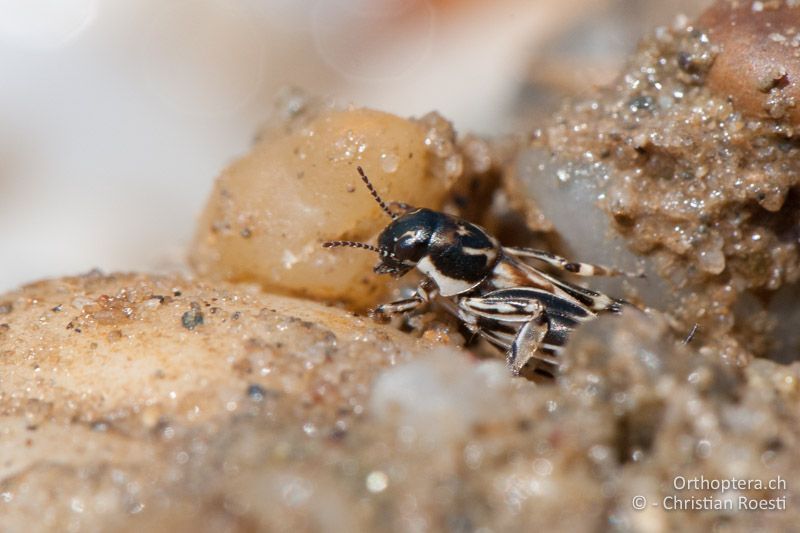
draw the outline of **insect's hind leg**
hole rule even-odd
[[[587,263],[569,261],[568,259],[545,251],[527,248],[504,247],[504,251],[513,256],[536,259],[561,270],[575,274],[575,275],[588,277],[595,276],[617,276],[622,275],[630,277],[644,277],[644,274],[636,274],[628,273],[609,267]]]
[[[527,322],[521,327],[516,336],[507,353],[507,357],[506,361],[509,368],[513,375],[518,376],[522,370],[531,360],[538,359],[553,364],[558,365],[549,357],[538,352],[539,351],[548,332],[549,326],[546,316],[542,315]]]

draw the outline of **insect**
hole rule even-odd
[[[559,356],[570,332],[583,322],[591,320],[601,313],[619,313],[627,302],[562,280],[524,261],[531,259],[578,276],[602,276],[623,274],[616,270],[591,264],[574,262],[541,250],[503,246],[482,227],[449,214],[396,202],[386,205],[362,169],[357,167],[362,180],[381,208],[392,220],[379,235],[377,245],[350,241],[329,241],[322,244],[325,248],[342,247],[358,248],[378,253],[379,261],[374,268],[374,272],[400,278],[415,268],[423,274],[423,280],[412,297],[380,305],[372,312],[372,316],[385,317],[409,312],[434,300],[459,319],[472,334],[477,334],[505,352],[508,368],[517,376],[528,363],[536,373],[553,376],[559,367]]]

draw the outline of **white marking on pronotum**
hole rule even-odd
[[[430,257],[425,257],[416,263],[416,268],[427,276],[436,279],[440,295],[444,297],[450,297],[467,291],[473,288],[481,282],[469,282],[451,277],[440,271],[433,263]]]

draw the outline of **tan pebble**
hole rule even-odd
[[[371,271],[378,257],[365,251],[322,249],[322,242],[329,240],[370,241],[389,222],[359,178],[356,168],[361,165],[385,201],[399,201],[418,206],[440,208],[450,187],[461,171],[460,157],[447,152],[448,166],[445,173],[435,172],[441,162],[430,146],[430,130],[424,120],[416,121],[369,109],[353,109],[348,111],[325,110],[299,130],[276,129],[266,134],[251,152],[225,170],[218,179],[200,223],[191,254],[191,261],[196,273],[216,279],[255,282],[272,292],[297,295],[324,300],[343,300],[356,308],[365,309],[380,301],[390,280],[376,276]],[[455,140],[452,129],[436,132],[443,144],[452,147]]]
[[[706,11],[697,21],[697,27],[707,31],[712,44],[718,47],[719,51],[708,73],[707,82],[712,90],[732,99],[735,107],[744,114],[765,118],[787,118],[795,123],[800,122],[800,58],[794,53],[792,29],[800,26],[800,7],[780,3],[770,9],[753,10],[750,2],[739,2],[719,1]]]

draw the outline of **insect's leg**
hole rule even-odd
[[[370,316],[374,318],[384,318],[399,314],[405,313],[416,309],[424,304],[428,303],[435,294],[435,287],[426,282],[422,282],[417,288],[417,292],[412,297],[395,301],[380,305],[370,312]]]
[[[405,313],[416,309],[426,302],[419,294],[416,294],[410,298],[403,299],[379,305],[369,313],[372,318],[387,318],[399,314]]]
[[[613,268],[604,266],[578,262],[572,262],[562,257],[540,250],[526,248],[504,247],[504,252],[516,257],[523,257],[535,259],[565,271],[581,276],[614,276],[623,275],[633,277],[644,277],[644,274],[636,274],[626,273]]]
[[[507,353],[507,364],[514,376],[519,375],[521,371],[530,360],[535,359],[540,359],[551,362],[550,358],[544,355],[538,353],[549,328],[546,317],[543,314],[524,324],[519,331]]]
[[[694,338],[699,328],[699,324],[695,323],[692,327],[690,331],[683,341],[683,345],[688,345]]]
[[[508,291],[498,291],[485,296],[466,297],[459,300],[459,307],[468,313],[483,318],[508,322],[524,322],[541,315],[544,310],[544,304],[533,298],[512,297],[503,293]]]
[[[524,366],[532,359],[538,359],[557,365],[547,354],[538,353],[549,329],[545,306],[538,299],[513,296],[509,290],[500,290],[482,297],[472,297],[462,298],[459,302],[460,310],[472,318],[477,317],[500,323],[518,323],[523,322],[510,344],[503,340],[501,330],[481,330],[480,333],[496,344],[509,346],[507,353],[507,364],[513,375],[518,375]]]
[[[436,285],[433,281],[429,279],[424,279],[418,286],[416,290],[418,295],[426,302],[428,302],[432,299],[438,295],[438,289]]]

